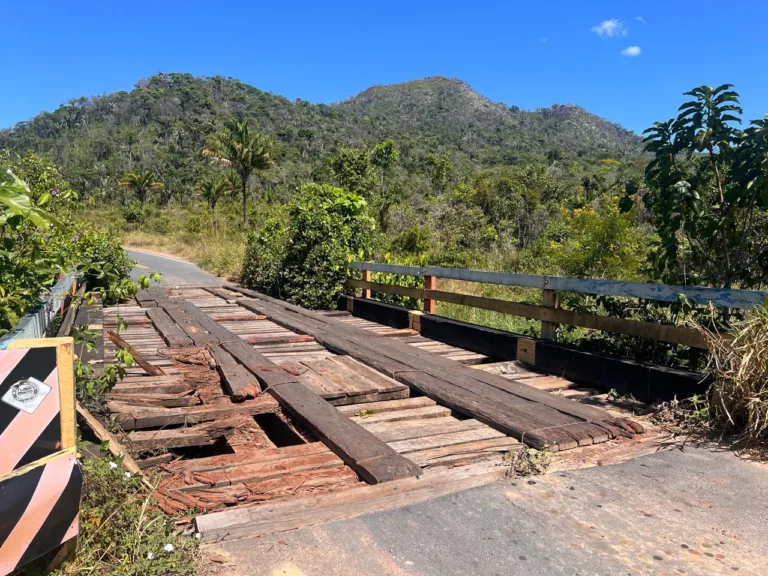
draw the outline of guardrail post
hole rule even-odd
[[[362,280],[366,282],[370,282],[371,278],[371,270],[362,270]],[[369,288],[362,288],[361,291],[361,298],[366,299],[370,298],[371,292]]]
[[[557,292],[556,290],[543,289],[543,306],[555,309],[559,307],[559,300]],[[541,321],[541,338],[548,340],[556,340],[556,336],[557,324],[552,322]]]
[[[424,290],[436,290],[437,281],[437,277],[425,275],[424,278]],[[424,298],[423,303],[423,311],[432,314],[436,313],[435,312],[435,301],[431,299]]]

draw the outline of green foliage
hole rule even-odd
[[[152,171],[140,170],[125,174],[118,183],[118,188],[132,191],[142,207],[150,193],[154,191],[160,191],[165,188],[164,184],[156,180],[157,176]]]
[[[348,261],[370,257],[375,224],[368,214],[366,201],[357,194],[327,185],[304,184],[297,200],[290,206],[286,222],[270,221],[261,232],[250,237],[244,264],[243,281],[247,286],[263,290],[297,304],[311,308],[331,308],[342,289],[346,278]]]
[[[220,177],[211,176],[201,181],[199,187],[201,195],[207,202],[210,209],[214,211],[218,202],[233,191],[233,180],[226,176],[218,176]]]
[[[196,574],[198,547],[194,538],[179,535],[172,521],[153,506],[153,502],[139,478],[122,471],[118,460],[89,458],[83,462],[83,497],[80,510],[80,530],[76,556],[51,574],[62,576],[89,574],[95,576],[144,576],[191,575]]]
[[[248,182],[251,175],[254,171],[266,170],[272,165],[273,145],[270,138],[258,132],[251,132],[248,122],[238,122],[230,121],[225,130],[212,137],[208,146],[202,149],[202,155],[210,158],[220,164],[231,168],[239,177],[241,186],[242,202],[243,230],[247,230],[247,208]]]
[[[766,161],[766,121],[759,120],[743,131],[736,127],[741,123],[739,97],[728,83],[715,88],[701,86],[687,93],[694,98],[683,104],[676,119],[657,123],[646,131],[646,150],[655,155],[646,170],[647,191],[642,198],[658,231],[659,243],[653,254],[653,275],[667,283],[702,284],[729,287],[736,285],[747,288],[764,284],[768,276],[768,246],[763,229],[768,218],[768,165]],[[632,187],[626,191],[630,197],[638,191]]]

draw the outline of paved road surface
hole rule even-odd
[[[162,271],[163,275],[161,285],[168,286],[188,285],[201,286],[220,286],[225,282],[221,279],[201,270],[193,264],[174,258],[128,248],[127,252],[130,258],[137,261],[137,267],[132,270],[131,277],[135,280],[143,273]]]
[[[213,550],[231,560],[229,567],[215,570],[217,574],[287,576],[470,576],[677,575],[768,575],[768,468],[765,464],[749,463],[726,451],[692,447],[662,451],[617,465],[554,473],[528,480],[503,480],[488,486],[397,509],[266,537],[213,545]],[[163,270],[165,285],[221,284],[220,280],[185,262],[133,251],[129,254],[150,270]]]

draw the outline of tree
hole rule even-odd
[[[216,205],[220,199],[226,195],[231,193],[233,189],[233,184],[229,177],[224,176],[219,177],[210,177],[201,181],[199,185],[199,189],[203,197],[207,202],[210,209],[215,212]]]
[[[125,174],[118,184],[118,188],[123,189],[128,189],[133,191],[143,208],[147,197],[150,192],[164,189],[164,184],[160,182],[156,181],[156,176],[154,172],[140,170]]]
[[[330,167],[334,178],[341,188],[361,195],[366,198],[370,198],[375,191],[376,183],[376,176],[374,167],[371,160],[371,155],[368,146],[360,149],[354,148],[340,148],[336,154],[330,159]]]
[[[744,287],[760,286],[768,280],[768,248],[764,239],[764,227],[768,219],[768,164],[766,160],[766,120],[755,121],[744,132],[736,127],[741,123],[739,97],[729,83],[713,88],[703,85],[685,94],[694,98],[681,106],[676,119],[656,123],[645,132],[646,151],[655,154],[646,170],[645,179],[648,191],[643,197],[661,240],[653,258],[655,276],[668,283],[705,283],[728,288],[735,284]],[[627,186],[627,199],[636,194],[638,187]],[[622,207],[626,210],[631,204],[624,200]]]
[[[385,173],[391,169],[397,161],[399,157],[399,153],[393,140],[388,139],[374,146],[371,156],[371,163],[379,169],[380,181],[380,194],[384,195],[385,181]]]
[[[208,146],[202,150],[202,154],[232,168],[238,175],[241,182],[243,229],[247,231],[247,199],[248,181],[254,171],[265,170],[272,165],[272,140],[259,132],[252,132],[248,122],[231,122],[226,130],[213,137]]]

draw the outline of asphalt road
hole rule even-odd
[[[661,575],[768,575],[768,464],[744,461],[732,453],[709,447],[680,446],[619,464],[553,473],[531,479],[507,480],[419,504],[271,536],[213,545],[207,549],[230,559],[228,565],[215,564],[211,572],[223,576],[455,576],[560,576],[587,575],[614,576]],[[142,266],[133,273],[163,270],[165,285],[220,285],[222,281],[188,263],[148,253],[128,252]]]
[[[419,504],[281,534],[214,545],[212,550],[230,560],[229,575],[336,576],[470,576],[677,575],[735,575],[765,576],[768,572],[768,472],[765,465],[747,463],[730,453],[692,447],[684,450],[665,451],[619,464],[544,475],[530,480],[507,480]]]
[[[220,286],[224,283],[223,279],[219,278],[201,270],[194,264],[171,257],[132,249],[128,249],[127,252],[130,258],[136,261],[137,265],[131,273],[131,278],[135,280],[142,274],[161,271],[163,275],[161,285],[166,286],[179,286],[183,285],[198,286]]]

